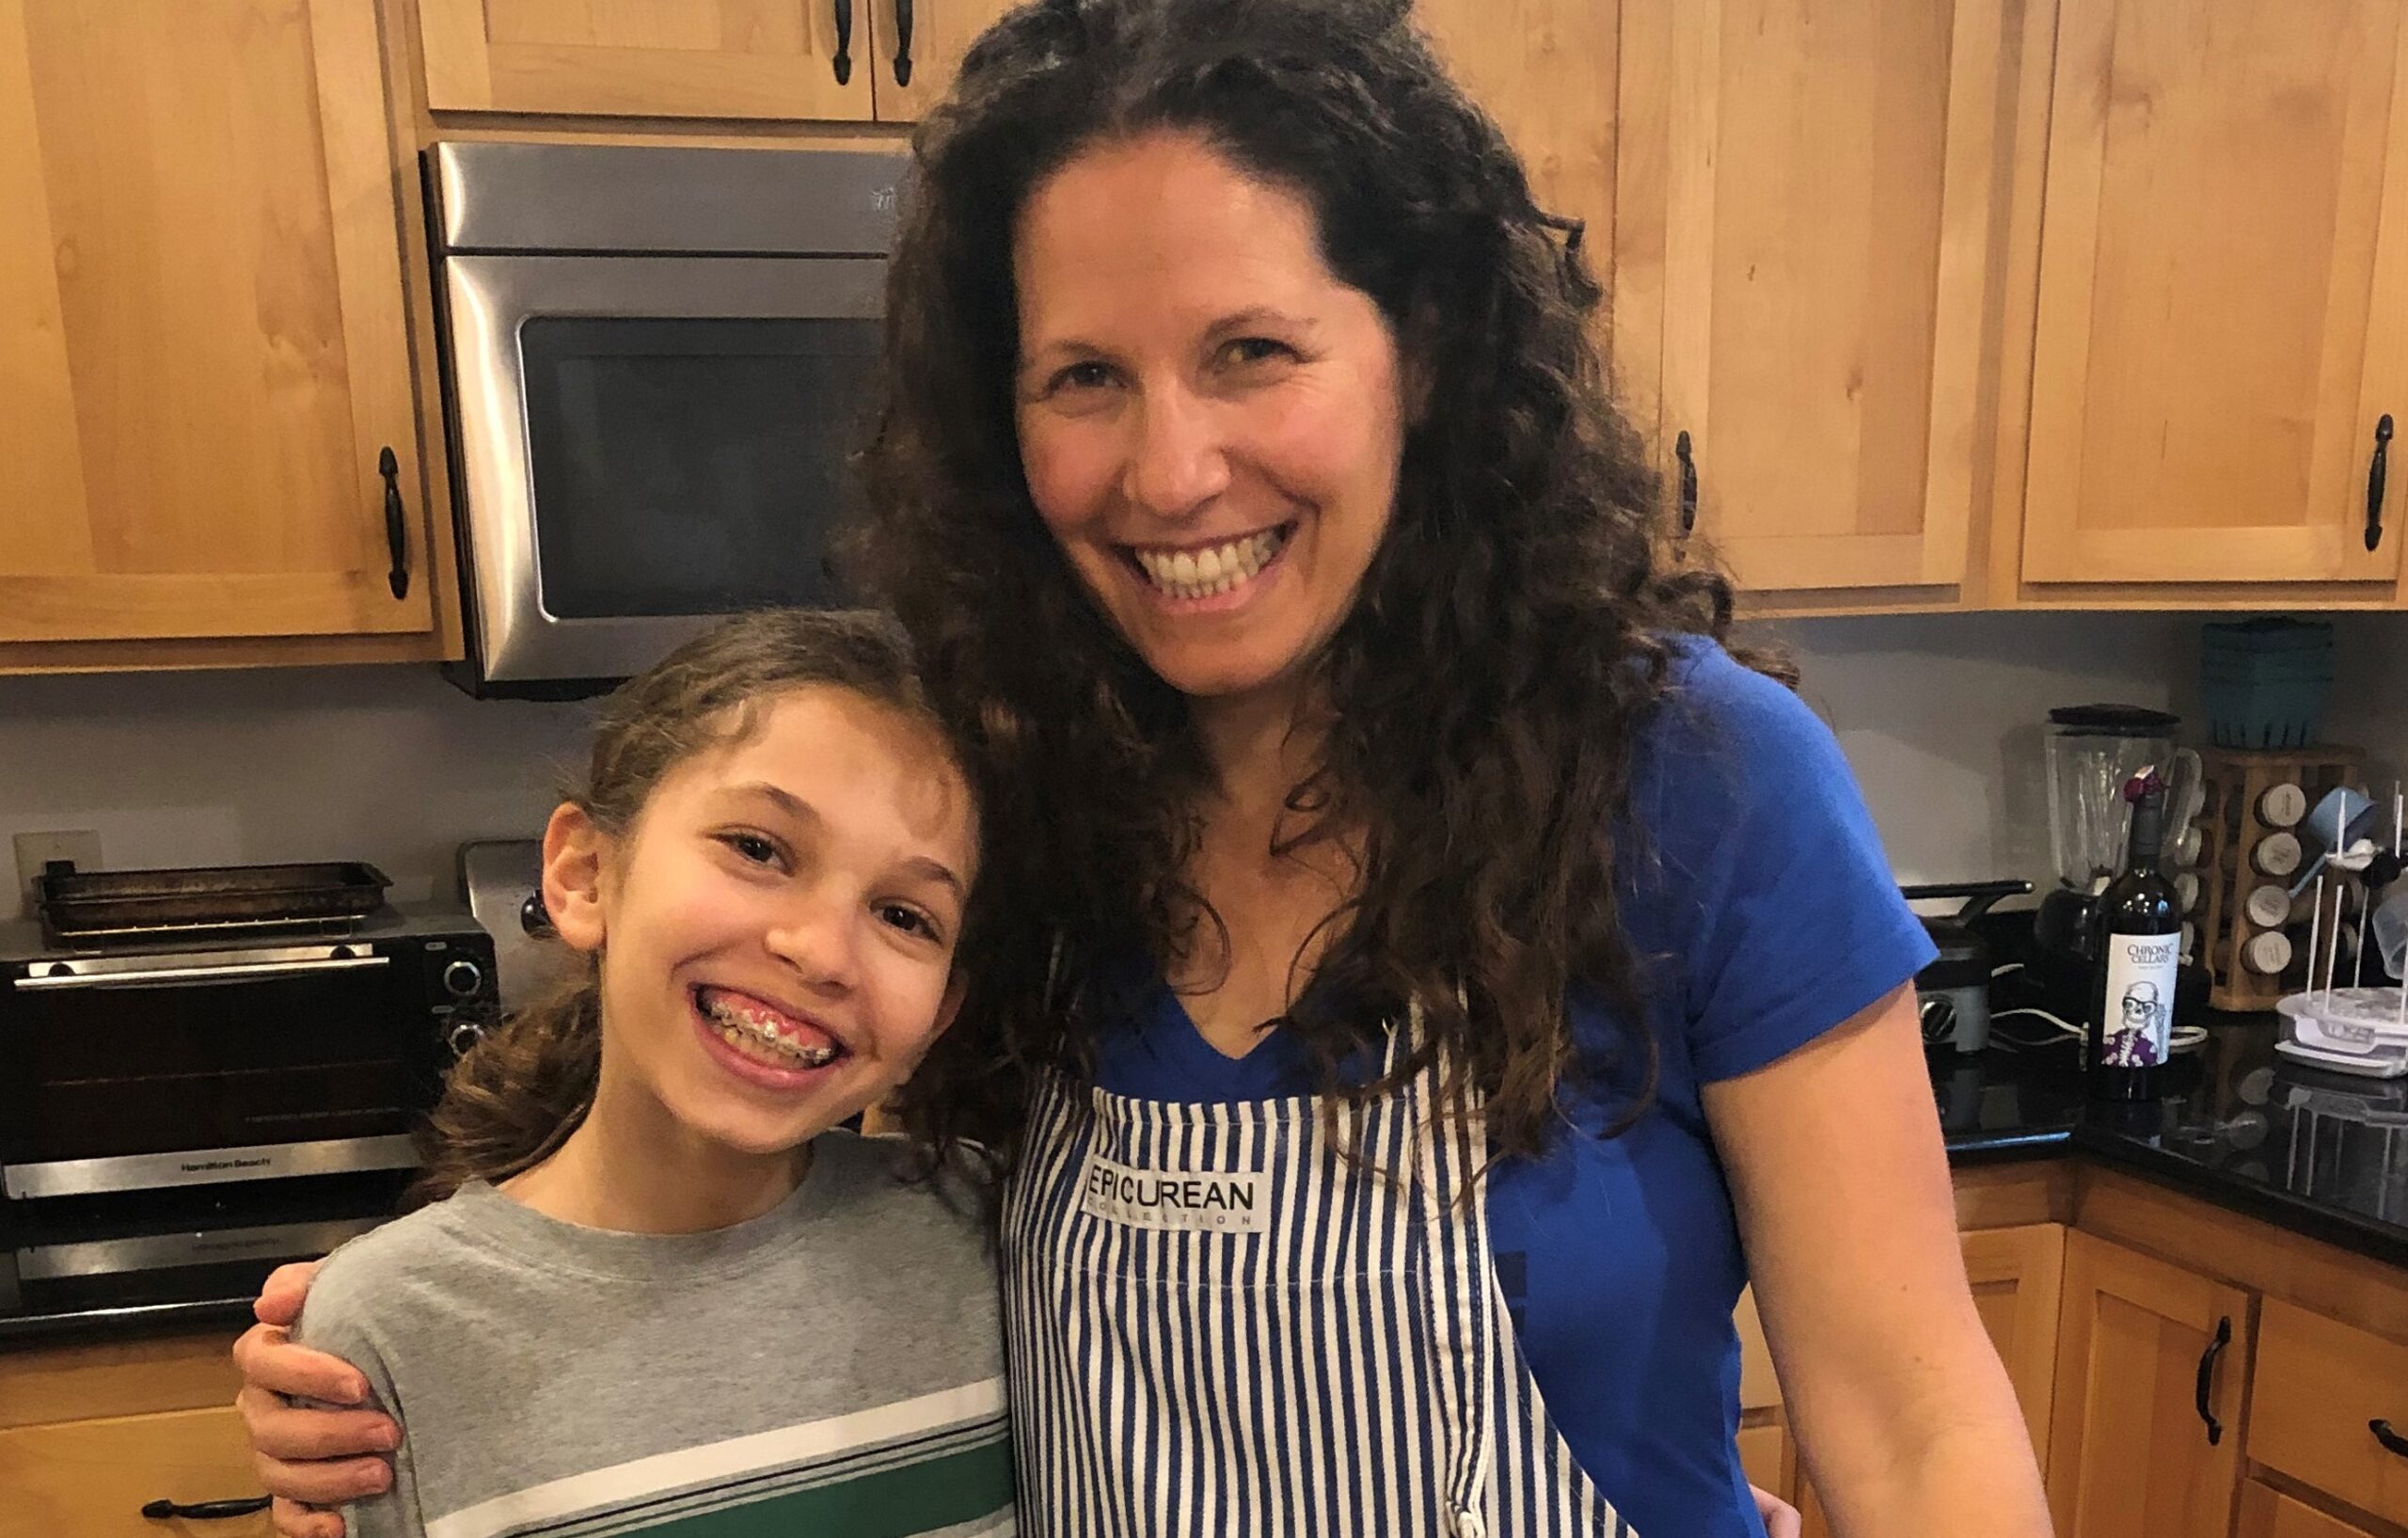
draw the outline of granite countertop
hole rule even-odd
[[[2372,1080],[2317,1070],[2275,1053],[2278,1025],[2271,1016],[2211,1016],[2203,1047],[2177,1056],[2163,1100],[2121,1105],[2087,1102],[2077,1044],[2069,1038],[2020,1049],[1998,1044],[1976,1057],[1932,1056],[1930,1066],[1952,1165],[2072,1154],[2143,1174],[2215,1204],[2390,1264],[2408,1268],[2408,1080]]]

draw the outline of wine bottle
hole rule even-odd
[[[2180,907],[2175,885],[2160,869],[2167,801],[2166,785],[2152,767],[2130,780],[2123,794],[2132,809],[2125,866],[2099,897],[2096,921],[2099,972],[2093,1010],[2088,1075],[2094,1098],[2116,1101],[2144,1101],[2160,1095],[2161,1068],[2167,1061],[2180,947]]]

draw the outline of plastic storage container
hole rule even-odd
[[[2250,750],[2295,749],[2312,744],[2334,674],[2334,639],[2329,624],[2265,617],[2240,623],[2208,625],[2202,628],[2201,695],[2210,740],[2216,746]]]

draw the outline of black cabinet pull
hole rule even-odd
[[[2369,1421],[2369,1428],[2379,1442],[2387,1451],[2403,1458],[2408,1458],[2408,1436],[2403,1436],[2391,1426],[2387,1419],[2376,1419]]]
[[[911,53],[914,31],[914,0],[895,0],[897,48],[893,63],[896,85],[907,87],[911,84],[913,67]]]
[[[1678,485],[1680,531],[1685,537],[1694,532],[1698,515],[1699,484],[1690,434],[1684,429],[1676,436],[1675,454],[1680,467]]]
[[[2388,413],[2380,418],[2375,430],[2375,446],[2371,461],[2367,492],[2365,540],[2366,548],[2370,552],[2378,548],[2383,535],[2382,522],[2387,472],[2387,447],[2394,435],[2394,420]]]
[[[140,1507],[140,1515],[154,1522],[175,1519],[198,1520],[224,1520],[253,1514],[268,1510],[270,1498],[262,1497],[183,1504],[167,1499],[151,1500]]]
[[[853,16],[853,0],[833,0],[833,12],[836,30],[836,50],[832,61],[835,80],[840,85],[848,85],[852,72],[852,61],[850,54]]]
[[[409,588],[408,553],[404,507],[398,486],[398,461],[393,448],[387,446],[381,450],[378,461],[378,472],[384,483],[383,510],[389,559],[388,586],[392,596],[398,601],[405,596]]]
[[[2204,1351],[2198,1363],[2195,1386],[2195,1405],[2197,1413],[2207,1429],[2207,1439],[2210,1446],[2220,1445],[2224,1426],[2210,1411],[2210,1398],[2216,1364],[2231,1338],[2231,1322],[2228,1316],[2220,1318],[2214,1338]]]

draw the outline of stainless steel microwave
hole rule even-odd
[[[828,558],[831,536],[857,495],[849,461],[866,431],[882,341],[883,290],[909,158],[895,151],[453,142],[433,146],[425,159],[437,273],[440,363],[458,516],[469,657],[451,676],[476,694],[571,698],[633,674],[717,616],[763,606],[839,602]]]

